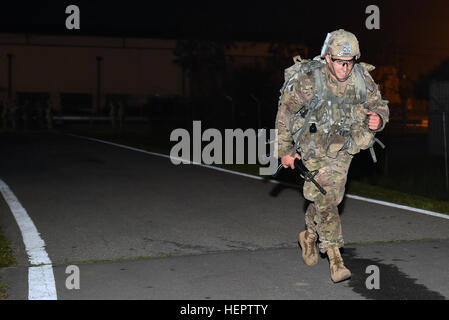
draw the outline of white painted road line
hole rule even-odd
[[[95,138],[88,137],[71,134],[66,134],[66,135],[78,138],[99,142],[105,144],[116,146],[122,148],[139,152],[151,155],[162,157],[179,161],[183,161],[187,164],[197,165],[198,166],[208,168],[214,170],[228,173],[245,177],[258,180],[267,180],[272,183],[278,184],[282,184],[287,185],[293,187],[298,187],[296,185],[281,182],[271,179],[266,179],[262,177],[250,174],[243,173],[210,165],[200,163],[186,160],[181,158],[176,157],[172,157],[168,155],[148,151],[115,143]]]
[[[345,194],[346,197],[358,200],[363,201],[374,203],[382,205],[401,209],[409,211],[423,214],[441,218],[445,219],[449,219],[449,215],[443,214],[436,212],[431,211],[393,203],[389,202],[372,199],[349,194]],[[193,162],[189,162],[189,164],[197,165],[203,167],[236,175],[247,177],[252,179],[261,180],[266,180],[271,183],[280,184],[295,188],[299,187],[290,183],[286,183],[271,179],[266,179],[262,177],[254,175],[242,173],[209,165]],[[143,153],[166,158],[170,159],[171,157],[168,155],[152,152],[107,141],[99,139],[76,135],[71,134],[67,134],[67,135],[83,139],[85,139],[111,145],[131,150]],[[178,160],[184,160],[173,156],[173,159]]]
[[[449,215],[439,213],[427,210],[397,204],[384,201],[367,198],[349,194],[345,196],[349,198],[378,204],[397,208],[411,211],[441,218],[448,219],[449,219]]]
[[[28,294],[28,300],[57,300],[55,281],[51,262],[45,249],[45,244],[31,219],[12,191],[4,181],[0,179],[0,190],[12,213],[20,229],[25,247],[31,266],[28,270],[29,287]]]
[[[29,267],[28,272],[28,279],[29,289],[28,300],[57,300],[57,296],[55,283],[52,265],[43,265],[39,266],[35,266]]]

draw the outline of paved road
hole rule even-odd
[[[168,159],[123,149],[118,147],[58,134],[35,133],[0,136],[0,179],[7,183],[29,214],[46,245],[46,250],[53,264],[58,299],[294,299],[449,299],[449,220],[351,199],[345,199],[341,216],[346,243],[344,254],[345,262],[353,273],[352,279],[336,285],[330,280],[327,260],[323,257],[313,269],[302,264],[295,235],[304,228],[304,203],[300,190],[191,165],[174,166]],[[11,243],[18,262],[18,266],[0,269],[0,278],[8,285],[9,299],[28,299],[28,260],[20,231],[3,197],[0,201],[0,226]],[[66,289],[66,268],[74,264],[80,269],[80,290]],[[367,290],[368,266],[377,266],[380,274],[380,289]]]

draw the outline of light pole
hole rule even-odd
[[[96,100],[96,111],[97,113],[100,109],[101,103],[101,63],[103,59],[101,56],[97,56],[96,58],[97,62],[97,81]]]
[[[446,124],[446,113],[444,110],[442,114],[443,126],[443,136],[444,154],[445,170],[445,174],[446,182],[445,180],[446,186],[446,190],[448,190],[449,188],[449,182],[448,163],[448,156],[447,143]]]
[[[13,58],[12,54],[7,53],[8,63],[8,98],[11,98],[12,96],[12,56]]]

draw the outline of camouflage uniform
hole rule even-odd
[[[323,195],[311,182],[305,182],[303,190],[304,197],[312,202],[306,210],[305,219],[308,231],[319,236],[320,242],[319,249],[324,254],[330,246],[342,247],[344,243],[339,215],[337,207],[343,199],[349,166],[354,155],[362,149],[366,149],[372,144],[374,132],[369,129],[366,123],[366,110],[371,110],[379,115],[382,122],[380,126],[375,132],[383,130],[389,118],[388,101],[383,100],[377,86],[369,74],[374,67],[365,63],[355,64],[349,77],[344,84],[337,81],[332,77],[326,63],[322,63],[318,68],[317,72],[299,74],[297,78],[289,83],[283,88],[276,120],[276,127],[278,131],[278,156],[282,157],[289,154],[293,156],[298,151],[305,165],[310,171],[318,168],[319,172],[315,178],[320,185],[326,190],[327,194]],[[304,115],[317,93],[316,80],[317,76],[327,95],[325,100],[314,112],[313,116],[308,118]],[[360,100],[360,94],[357,83],[360,79],[361,74],[366,87],[364,103]],[[303,134],[299,137],[294,134],[304,128]],[[309,128],[312,121],[315,127],[314,131]],[[357,75],[355,68],[359,70]],[[342,102],[344,98],[347,103]]]

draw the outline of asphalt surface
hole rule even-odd
[[[449,299],[449,220],[404,210],[346,198],[342,206],[341,214],[345,243],[343,258],[353,275],[351,279],[338,284],[331,282],[327,258],[321,257],[317,266],[307,267],[301,259],[295,235],[304,229],[304,200],[299,189],[288,187],[192,165],[175,166],[168,159],[56,133],[0,134],[0,179],[7,183],[29,214],[46,245],[46,250],[53,264],[58,299],[197,299],[205,301],[219,299],[303,300],[308,299]],[[5,201],[0,198],[0,226],[10,242],[17,260],[17,266],[0,269],[0,278],[7,286],[8,300],[28,299],[28,261],[20,231]],[[66,267],[74,264],[80,269],[80,289],[66,289]],[[379,288],[367,289],[371,274],[370,265],[378,268]]]

